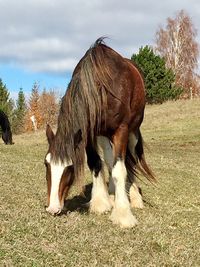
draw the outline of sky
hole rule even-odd
[[[118,52],[125,57],[131,57],[133,53],[137,53],[140,47],[142,46],[155,44],[155,35],[160,26],[165,28],[167,17],[174,18],[180,10],[184,9],[191,19],[198,33],[196,40],[200,43],[200,0],[167,0],[167,1],[155,0],[65,0],[0,0],[0,77],[6,85],[12,98],[16,99],[20,88],[22,88],[26,95],[30,94],[31,89],[35,81],[39,83],[41,91],[44,87],[48,90],[53,89],[61,96],[63,95],[71,78],[71,74],[76,65],[89,47],[94,43],[96,39],[102,36],[108,37],[106,43]]]

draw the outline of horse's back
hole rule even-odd
[[[123,57],[114,50],[101,42],[97,41],[85,54],[81,59],[75,68],[73,73],[72,78],[62,104],[62,111],[67,107],[72,118],[76,117],[76,121],[78,121],[77,131],[78,131],[79,125],[86,124],[88,119],[88,127],[92,131],[96,129],[106,136],[108,131],[110,136],[118,128],[120,124],[127,124],[130,129],[134,130],[139,128],[142,121],[145,104],[145,95],[143,78],[140,72],[134,64],[129,60]],[[80,127],[82,131],[85,126],[83,125]],[[83,121],[83,113],[85,118]]]
[[[105,64],[109,67],[108,71],[112,77],[110,82],[110,86],[111,90],[108,90],[107,97],[108,110],[108,114],[106,123],[108,127],[115,129],[121,123],[125,123],[129,125],[130,130],[135,130],[139,128],[142,122],[145,105],[145,89],[144,80],[142,75],[140,71],[137,67],[131,60],[124,58],[112,49],[105,46],[103,47],[105,59]]]

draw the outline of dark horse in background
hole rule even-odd
[[[7,116],[4,112],[0,110],[0,124],[2,131],[2,138],[4,142],[6,145],[9,144],[13,144],[12,138],[12,134],[10,124]]]
[[[64,200],[71,186],[75,180],[82,181],[85,161],[85,151],[87,155],[87,162],[93,177],[93,185],[90,204],[90,209],[92,212],[101,213],[112,210],[111,219],[113,223],[118,224],[122,227],[131,227],[138,223],[131,210],[131,200],[127,193],[128,190],[135,192],[133,198],[142,199],[137,186],[135,183],[135,174],[141,171],[149,180],[154,181],[155,177],[145,161],[142,138],[140,130],[140,126],[143,120],[145,104],[145,90],[143,78],[135,65],[129,60],[124,58],[104,43],[103,38],[99,38],[95,43],[86,53],[75,68],[71,81],[65,94],[62,100],[58,121],[58,127],[55,135],[48,124],[46,131],[49,146],[48,152],[45,157],[46,174],[48,193],[48,204],[47,211],[54,215],[60,213],[64,206]],[[105,181],[103,168],[104,162],[108,167],[110,178],[109,193]],[[108,195],[110,194],[114,195],[114,200]]]

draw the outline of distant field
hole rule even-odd
[[[72,211],[57,217],[51,216],[45,212],[46,196],[46,183],[43,162],[47,147],[46,138],[43,131],[32,134],[14,136],[15,146],[5,146],[0,139],[0,266],[21,266],[25,267],[54,266],[99,266],[130,266],[137,267],[163,266],[167,267],[171,266],[200,267],[200,99],[197,100],[170,102],[161,105],[147,106],[142,131],[146,144],[146,156],[158,178],[158,185],[154,187],[144,180],[145,183],[140,182],[144,196],[145,206],[144,210],[133,210],[139,222],[137,227],[125,230],[113,225],[109,220],[109,214],[99,216],[91,214],[81,209]],[[76,188],[71,193],[71,206],[75,208],[77,204]],[[90,174],[86,172],[87,181],[90,182]]]

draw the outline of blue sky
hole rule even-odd
[[[1,38],[0,47],[0,77],[7,86],[12,97],[15,98],[21,86],[27,95],[30,93],[33,83],[37,81],[40,85],[41,91],[45,86],[47,90],[53,88],[57,91],[59,95],[63,95],[74,68],[80,59],[95,40],[101,36],[108,36],[107,44],[126,57],[131,57],[133,53],[137,53],[141,46],[148,45],[154,45],[155,41],[155,35],[160,26],[166,27],[166,19],[169,17],[174,18],[177,13],[183,8],[191,18],[195,28],[200,31],[200,0],[170,0],[166,1],[154,0],[143,1],[139,0],[92,0],[17,0],[0,0],[0,15],[1,21],[0,34]],[[197,34],[197,40],[200,44],[200,38]]]
[[[10,66],[7,64],[1,64],[0,67],[0,76],[10,93],[10,96],[14,99],[16,99],[20,88],[23,88],[23,91],[28,98],[29,95],[31,90],[34,83],[36,82],[40,85],[40,89],[43,90],[43,88],[52,89],[53,89],[57,92],[58,96],[62,96],[64,93],[66,89],[71,77],[69,71],[65,76],[62,72],[62,74],[50,74],[41,72],[37,72],[27,71],[25,69],[15,66]]]

